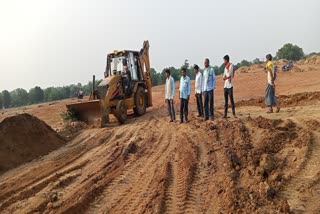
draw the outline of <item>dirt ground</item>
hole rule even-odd
[[[190,107],[190,122],[186,124],[170,123],[163,100],[163,86],[154,87],[153,94],[154,106],[142,117],[130,117],[126,124],[119,126],[115,119],[105,128],[89,128],[73,124],[77,131],[69,131],[72,136],[67,144],[46,155],[6,172],[0,176],[0,213],[7,213],[291,213],[320,213],[320,111],[319,107],[320,75],[320,66],[313,65],[313,71],[278,73],[276,91],[282,104],[280,113],[268,114],[261,101],[266,83],[266,75],[260,68],[253,72],[237,74],[234,87],[238,118],[222,119],[223,90],[221,77],[217,77],[217,87],[215,91],[215,121],[205,121],[196,117],[196,108],[192,96]],[[60,116],[65,109],[64,104],[78,100],[64,100],[59,102],[47,103],[25,107],[0,111],[0,120],[24,112],[36,116],[60,132],[65,126]],[[176,99],[176,109],[180,103]]]

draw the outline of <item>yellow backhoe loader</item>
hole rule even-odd
[[[127,110],[132,108],[136,116],[140,116],[145,114],[146,108],[152,106],[152,81],[150,73],[149,48],[149,42],[144,40],[143,47],[140,51],[129,51],[131,50],[115,51],[107,55],[106,69],[104,75],[105,78],[100,82],[96,89],[94,85],[95,79],[94,77],[92,91],[88,101],[71,104],[67,104],[67,109],[73,113],[78,120],[83,121],[90,124],[98,120],[102,128],[104,126],[109,122],[109,114],[113,114],[121,124],[125,122],[127,118]]]

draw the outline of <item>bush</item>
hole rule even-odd
[[[287,43],[289,44],[285,44],[282,48],[281,47],[278,51],[276,55],[278,59],[284,59],[296,61],[302,59],[304,57],[304,53],[302,48],[301,48],[296,45],[294,45],[290,43]]]

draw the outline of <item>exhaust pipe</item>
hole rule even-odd
[[[93,75],[92,89],[92,92],[94,92],[95,88],[95,75]]]

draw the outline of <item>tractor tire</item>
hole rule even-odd
[[[144,88],[140,86],[137,90],[134,97],[134,101],[135,107],[133,108],[135,115],[140,116],[144,115],[146,111],[146,106],[147,104],[146,99],[145,92]]]
[[[106,127],[106,126],[109,122],[110,121],[109,118],[110,108],[106,108],[103,112],[101,119],[101,123],[100,126],[101,128]]]
[[[117,103],[116,108],[116,115],[115,115],[120,124],[122,124],[126,121],[127,117],[127,108],[123,100],[121,100]]]

